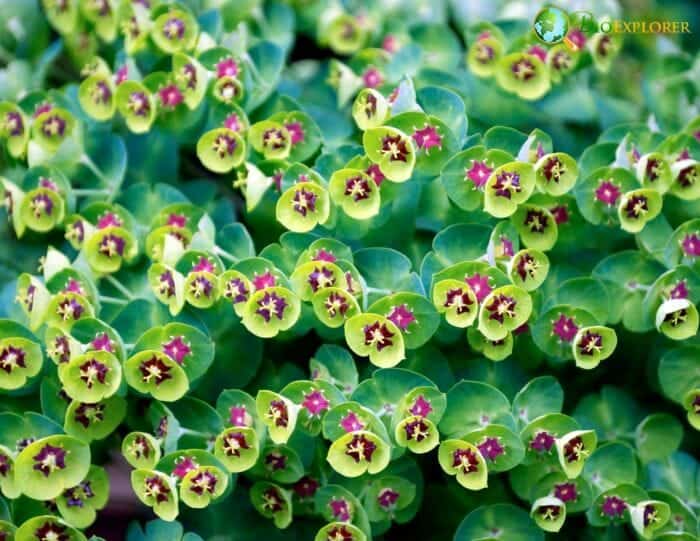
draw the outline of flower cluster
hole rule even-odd
[[[626,61],[619,35],[591,31],[572,14],[563,44],[546,45],[528,21],[485,21],[481,7],[466,17],[458,2],[327,2],[319,0],[183,2],[147,0],[39,0],[40,11],[9,3],[6,35],[0,41],[0,186],[6,218],[0,272],[0,540],[82,541],[101,513],[109,513],[110,482],[129,481],[135,498],[160,519],[145,526],[131,525],[129,539],[189,539],[177,519],[206,539],[225,536],[228,527],[247,539],[273,525],[295,540],[368,541],[415,519],[417,531],[462,541],[485,538],[543,540],[545,535],[592,538],[621,535],[623,526],[642,539],[689,539],[697,534],[697,490],[687,473],[697,470],[696,443],[685,431],[700,430],[700,314],[700,120],[689,106],[699,92],[691,53],[669,54],[670,45],[655,47],[652,73],[644,75],[644,109],[629,88],[620,88],[613,67]],[[431,501],[446,502],[440,525],[431,515]],[[312,41],[326,53],[304,59]],[[45,39],[60,37],[40,53]]]

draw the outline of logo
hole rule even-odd
[[[533,23],[533,29],[537,38],[544,43],[551,46],[562,42],[570,49],[574,51],[579,48],[580,39],[570,39],[573,34],[590,37],[597,32],[608,34],[635,33],[666,34],[691,33],[688,21],[648,20],[604,20],[598,23],[591,12],[581,10],[568,13],[563,9],[553,6],[547,6],[538,12]]]
[[[549,45],[553,45],[562,42],[565,38],[568,32],[570,23],[568,14],[563,10],[559,8],[550,6],[543,9],[536,15],[533,26],[536,36],[543,42]]]

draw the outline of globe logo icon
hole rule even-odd
[[[559,8],[550,6],[543,9],[537,14],[533,25],[535,33],[540,40],[549,45],[552,45],[563,41],[568,31],[569,25],[569,19],[567,13]]]

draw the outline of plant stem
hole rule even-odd
[[[75,196],[79,197],[102,196],[106,195],[110,195],[110,191],[106,189],[73,189],[72,191]]]
[[[223,258],[233,263],[236,263],[240,260],[237,257],[225,250],[217,245],[214,245],[213,252]]]
[[[99,298],[100,302],[107,304],[111,304],[124,305],[128,304],[127,300],[114,297],[100,295]]]
[[[118,280],[110,275],[106,275],[104,278],[116,289],[125,296],[128,301],[133,300],[136,296]]]

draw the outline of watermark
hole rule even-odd
[[[547,6],[538,12],[533,22],[533,29],[538,39],[549,45],[554,45],[563,42],[569,49],[578,50],[577,40],[572,38],[572,34],[581,33],[589,37],[596,33],[617,34],[633,33],[638,34],[687,34],[691,33],[689,21],[653,20],[627,20],[615,19],[598,22],[591,12],[578,10],[569,13],[559,7]]]

